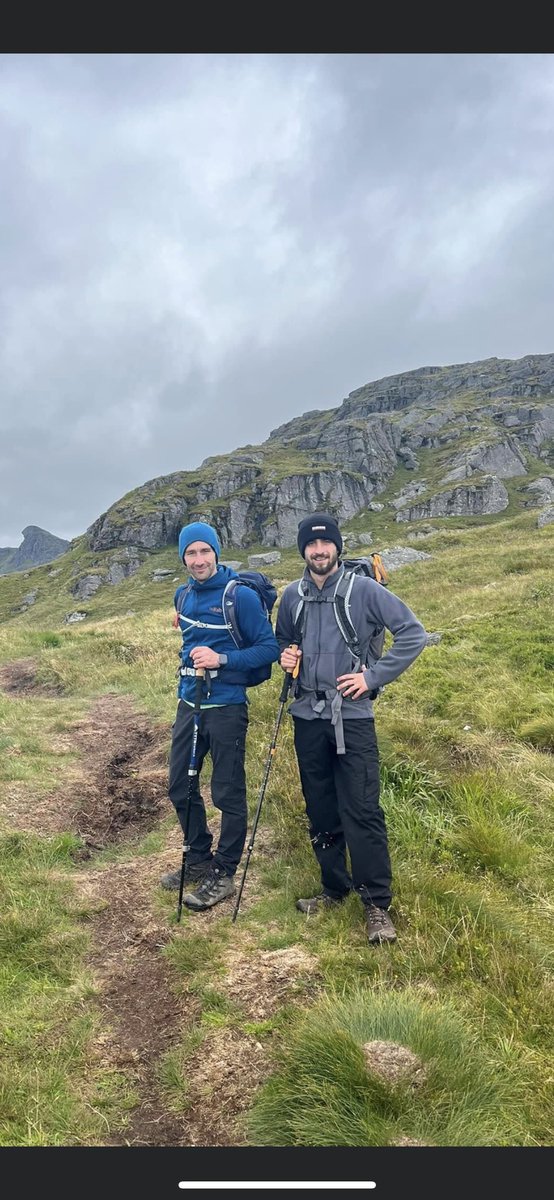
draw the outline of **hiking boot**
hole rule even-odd
[[[184,895],[183,900],[187,907],[197,910],[204,910],[233,895],[236,891],[233,877],[226,874],[218,867],[212,866],[209,872],[194,890]]]
[[[184,884],[188,885],[201,882],[202,880],[211,869],[213,860],[209,859],[196,863],[190,864],[186,861],[185,865]],[[166,874],[161,877],[160,882],[161,887],[167,890],[173,890],[178,891],[180,886],[181,868],[177,870]]]
[[[366,907],[368,939],[370,944],[374,944],[384,942],[395,942],[397,936],[394,926],[387,910],[383,909],[369,903]]]
[[[296,908],[300,911],[309,915],[316,912],[343,903],[342,899],[332,897],[324,892],[314,897],[306,899],[298,899],[296,902]]]

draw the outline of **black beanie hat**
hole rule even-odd
[[[304,557],[305,548],[309,542],[320,538],[332,541],[335,545],[340,556],[343,546],[343,541],[336,520],[329,513],[316,513],[311,516],[305,518],[299,523],[298,530],[297,543],[300,554]]]

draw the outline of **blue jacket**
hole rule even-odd
[[[179,626],[183,635],[183,643],[180,655],[183,668],[193,668],[190,652],[193,647],[206,646],[227,656],[227,662],[217,669],[217,675],[211,677],[211,691],[203,702],[218,705],[243,703],[247,700],[243,673],[246,669],[278,661],[279,647],[271,626],[262,608],[259,598],[251,588],[244,586],[236,588],[235,608],[238,624],[245,643],[244,648],[239,650],[223,617],[222,600],[225,587],[231,578],[237,578],[237,572],[220,564],[214,576],[203,582],[191,579],[176,590],[174,601],[179,617]],[[180,675],[178,697],[194,704],[195,692],[195,678],[191,675]],[[191,622],[202,622],[207,628]]]

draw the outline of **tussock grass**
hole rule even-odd
[[[451,1003],[435,1004],[408,987],[402,994],[360,988],[344,999],[337,995],[327,997],[296,1025],[281,1055],[277,1072],[259,1094],[249,1115],[249,1137],[255,1145],[331,1145],[350,1146],[393,1145],[405,1136],[428,1145],[483,1145],[520,1143],[523,1135],[519,1116],[524,1087],[517,1088],[495,1048],[486,1046]],[[373,1040],[393,1042],[414,1052],[422,1067],[422,1078],[390,1081],[367,1068],[362,1046]]]

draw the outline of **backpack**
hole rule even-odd
[[[238,585],[247,586],[258,595],[263,611],[271,624],[271,613],[277,597],[277,592],[271,580],[261,572],[250,570],[237,572],[237,577],[229,580],[224,590],[222,600],[222,608],[226,626],[238,650],[244,648],[244,639],[239,627],[236,612],[236,589]],[[251,668],[239,673],[225,670],[225,680],[230,683],[238,683],[247,687],[255,686],[271,678],[272,662],[258,667]],[[182,585],[176,604],[177,610],[174,625],[178,627],[179,618],[182,614],[185,598],[188,593],[190,585]]]
[[[371,578],[383,586],[388,587],[388,575],[379,553],[373,553],[368,557],[343,559],[344,572],[337,584],[332,600],[334,614],[339,630],[351,653],[357,669],[369,655],[376,662],[383,654],[385,634],[384,626],[377,630],[366,647],[361,647],[358,635],[350,617],[350,596],[355,574]],[[302,580],[299,584],[300,599],[295,612],[293,639],[296,645],[301,645],[305,622],[307,597],[301,592]],[[370,699],[375,699],[382,689],[377,689],[369,693]]]

